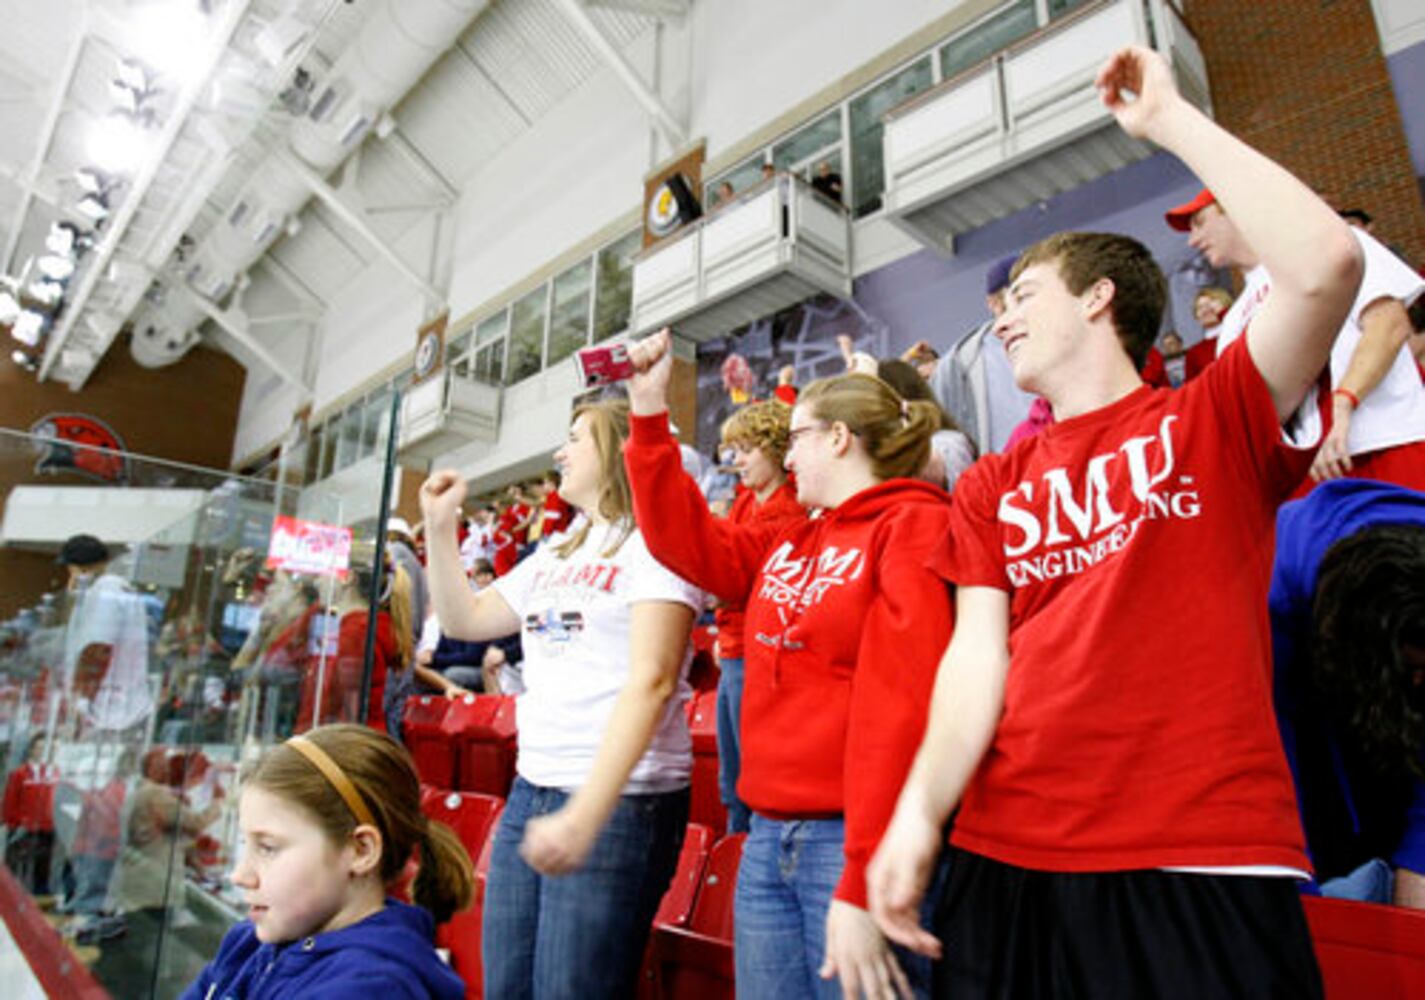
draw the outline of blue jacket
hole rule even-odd
[[[346,998],[377,994],[384,1000],[464,1000],[465,986],[460,978],[438,958],[433,946],[433,922],[426,910],[387,898],[385,909],[351,926],[294,942],[274,944],[259,943],[251,921],[241,921],[226,934],[215,958],[183,994],[181,1000],[261,1000],[281,998]]]

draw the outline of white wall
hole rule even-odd
[[[451,305],[454,318],[478,307],[640,206],[643,175],[670,151],[653,137],[646,116],[610,70],[601,70],[483,168],[460,182]],[[955,7],[964,0],[896,0],[874,4],[860,0],[697,0],[685,25],[640,35],[624,55],[648,81],[659,65],[667,105],[690,114],[689,136],[707,139],[710,160]],[[423,308],[418,294],[380,261],[354,276],[322,320],[315,405],[318,411],[411,351]],[[235,446],[235,460],[270,444],[289,426],[294,393],[250,377]],[[424,224],[399,241],[398,250],[419,269],[426,262],[431,238]],[[911,242],[887,231],[877,261],[883,263],[915,248]]]

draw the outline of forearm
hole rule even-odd
[[[616,806],[631,773],[647,749],[665,705],[676,689],[676,674],[648,679],[631,678],[619,694],[593,762],[589,778],[571,797],[566,807],[594,828],[601,829]]]
[[[1213,193],[1219,205],[1229,215],[1262,264],[1270,271],[1274,291],[1309,296],[1328,294],[1339,286],[1341,257],[1358,260],[1359,252],[1344,222],[1314,192],[1285,169],[1232,135],[1182,98],[1175,96],[1171,113],[1162,115],[1150,137],[1185,163]]]
[[[744,602],[752,585],[765,541],[773,534],[765,527],[741,527],[714,516],[696,483],[683,470],[680,456],[663,416],[633,417],[630,439],[625,451],[625,464],[633,497],[635,518],[650,552],[669,570],[733,605]]]
[[[1362,401],[1378,386],[1393,365],[1401,349],[1409,339],[1411,328],[1405,309],[1396,299],[1380,299],[1366,307],[1361,316],[1362,335],[1336,388],[1345,390]]]
[[[415,665],[413,668],[414,676],[421,684],[439,691],[447,691],[456,686],[442,674],[425,666]]]
[[[965,789],[991,743],[1003,707],[1003,681],[1008,668],[1008,651],[989,648],[989,644],[952,641],[936,679],[927,729],[895,809],[913,811],[937,827],[943,825],[958,804]]]

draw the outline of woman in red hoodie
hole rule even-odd
[[[938,569],[949,517],[948,495],[933,485],[909,479],[924,467],[940,414],[930,403],[907,403],[876,377],[854,374],[814,382],[801,393],[792,414],[786,465],[796,476],[798,500],[818,513],[788,523],[738,525],[712,518],[694,482],[681,472],[679,451],[667,428],[666,399],[672,359],[666,330],[629,349],[639,373],[628,382],[633,423],[625,455],[637,515],[650,551],[663,565],[729,603],[745,605],[740,797],[753,811],[735,896],[735,958],[739,998],[892,996],[909,992],[903,972],[866,910],[865,868],[888,820],[922,732],[937,664],[952,629],[951,587]]]

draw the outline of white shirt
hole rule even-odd
[[[95,578],[78,596],[66,630],[63,665],[66,689],[72,686],[78,661],[83,650],[90,645],[100,644],[113,647],[110,662],[86,715],[97,728],[115,730],[127,728],[147,718],[154,706],[147,680],[148,624],[143,598],[130,590],[122,578],[110,573]]]
[[[482,525],[472,522],[467,535],[459,550],[463,567],[467,573],[471,572],[477,560],[482,559],[493,561],[494,549],[494,525]]]
[[[519,774],[533,784],[564,789],[576,789],[586,781],[618,697],[630,672],[631,610],[635,603],[653,601],[682,603],[696,610],[704,604],[702,591],[663,568],[648,552],[639,532],[634,531],[611,558],[600,554],[617,534],[615,526],[594,526],[580,550],[562,560],[554,549],[567,535],[557,536],[492,585],[522,620],[523,681],[527,689],[517,702]],[[693,651],[684,649],[676,695],[668,700],[649,747],[634,769],[623,793],[635,794],[671,791],[688,786],[691,770],[691,743],[684,708],[691,691],[686,680]]]
[[[1348,453],[1354,456],[1425,439],[1425,385],[1407,345],[1402,347],[1384,378],[1362,401],[1353,415],[1347,439]],[[1351,230],[1364,253],[1364,269],[1361,284],[1348,316],[1332,348],[1330,363],[1332,385],[1339,385],[1363,334],[1359,319],[1367,307],[1384,298],[1394,298],[1408,306],[1425,287],[1425,281],[1376,240],[1353,226]],[[1243,333],[1270,290],[1270,275],[1260,265],[1247,274],[1243,292],[1224,318],[1218,340],[1218,355]]]

